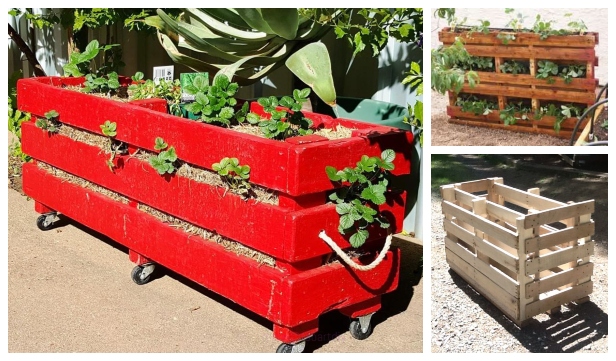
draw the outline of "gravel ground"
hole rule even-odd
[[[471,180],[497,176],[503,177],[505,184],[521,189],[541,187],[541,195],[564,202],[595,199],[596,207],[593,219],[596,225],[595,242],[595,255],[590,258],[594,265],[594,288],[590,301],[572,308],[562,307],[561,312],[550,317],[546,314],[536,315],[524,329],[520,329],[498,309],[466,283],[463,279],[450,269],[445,259],[444,232],[442,225],[441,198],[437,186],[433,185],[431,200],[432,219],[431,268],[432,295],[431,312],[431,349],[432,353],[455,352],[506,352],[510,353],[543,352],[591,352],[604,353],[608,351],[608,271],[607,248],[607,175],[601,177],[581,174],[576,172],[559,172],[548,166],[526,167],[523,162],[516,167],[488,161],[482,157],[466,155],[449,156],[466,167],[471,178],[457,181]],[[563,163],[553,162],[561,167]]]
[[[446,108],[448,104],[448,100],[447,96],[441,95],[436,92],[432,91],[431,106],[431,145],[436,146],[462,146],[466,145],[473,146],[555,146],[569,145],[569,140],[541,134],[536,134],[526,133],[472,126],[463,125],[448,123],[448,117],[446,113]]]

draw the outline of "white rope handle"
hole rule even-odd
[[[391,245],[392,235],[388,235],[383,248],[376,259],[368,265],[360,265],[350,259],[350,257],[328,236],[324,230],[321,230],[318,237],[325,241],[344,262],[352,268],[361,271],[367,271],[372,269],[376,267],[381,263],[388,251]]]

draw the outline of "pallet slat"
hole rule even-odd
[[[593,235],[595,231],[595,225],[593,221],[573,227],[569,227],[561,230],[556,230],[550,233],[526,240],[526,252],[534,252],[561,244],[568,240],[576,240],[582,238],[589,237]]]
[[[593,282],[591,281],[575,286],[569,289],[556,294],[544,299],[528,304],[526,307],[527,314],[525,319],[528,319],[542,313],[569,302],[575,301],[591,294],[593,287]]]
[[[567,249],[558,250],[546,255],[542,255],[541,257],[531,259],[526,261],[526,275],[530,275],[554,268],[568,262],[574,262],[585,257],[590,256],[594,254],[594,242],[590,242],[579,246],[574,246]]]
[[[531,228],[539,225],[556,222],[561,220],[586,214],[594,213],[594,200],[590,200],[584,202],[576,203],[563,206],[527,216],[524,221],[524,228]]]
[[[581,279],[589,276],[593,274],[594,263],[585,263],[587,264],[565,270],[561,272],[542,278],[525,285],[526,289],[526,298],[532,298],[538,296],[538,295],[555,289],[571,282],[571,280]]]
[[[549,47],[550,46],[566,47],[589,48],[594,48],[598,41],[598,33],[589,32],[583,35],[569,35],[565,36],[559,35],[555,35],[549,36],[545,39],[541,39],[539,34],[533,33],[516,33],[516,39],[509,42],[508,45],[512,47],[519,46],[537,45]],[[463,31],[457,32],[453,32],[447,27],[438,32],[440,42],[447,45],[453,44],[456,37],[461,37],[466,44],[499,45],[503,45],[503,40],[497,37],[498,33],[494,31],[488,34],[476,32]]]

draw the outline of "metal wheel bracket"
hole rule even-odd
[[[291,353],[301,353],[304,351],[306,344],[306,340],[303,340],[292,344],[292,348]]]
[[[57,213],[58,212],[52,212],[44,214],[45,218],[43,222],[43,225],[47,227],[48,226],[52,224],[56,221]]]
[[[371,319],[374,314],[375,313],[372,313],[367,315],[358,317],[358,318],[362,332],[365,334],[370,326]]]
[[[146,278],[152,274],[154,272],[155,268],[155,264],[151,263],[143,265],[141,265],[143,268],[140,274],[140,277],[142,280]]]

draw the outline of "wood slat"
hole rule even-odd
[[[586,277],[590,277],[593,273],[594,263],[585,263],[587,264],[565,270],[561,272],[542,278],[525,285],[527,298],[532,298],[541,294],[555,289],[562,286],[576,281]]]
[[[544,299],[531,303],[526,306],[526,313],[522,319],[528,319],[534,316],[547,311],[553,308],[578,299],[582,298],[591,294],[593,287],[593,282],[591,281],[575,286],[569,289],[556,294]]]
[[[512,296],[487,277],[480,272],[478,272],[471,266],[448,249],[446,249],[446,259],[451,269],[460,276],[476,290],[489,300],[493,304],[502,311],[505,315],[513,320],[519,319],[518,299]]]
[[[468,84],[464,84],[462,88],[463,93],[477,94],[498,96],[503,95],[508,97],[525,98],[530,98],[544,100],[589,104],[594,104],[596,95],[593,91],[580,91],[557,89],[531,88],[506,84],[500,85],[479,83],[472,87]]]
[[[444,220],[444,229],[465,242],[471,244],[479,251],[500,264],[504,267],[515,273],[518,271],[518,259],[517,255],[513,255],[486,240],[479,237],[460,226],[448,220]]]
[[[599,38],[597,33],[587,33],[583,35],[572,35],[562,36],[554,35],[542,40],[539,34],[533,33],[515,33],[516,39],[509,42],[507,46],[515,47],[520,46],[536,45],[549,47],[550,46],[584,48],[594,48],[598,42]],[[449,28],[445,28],[439,31],[439,39],[443,44],[448,45],[453,44],[456,37],[461,37],[466,44],[489,45],[503,45],[503,41],[497,37],[498,32],[495,31],[488,34],[473,32],[469,37],[469,32],[451,32]]]
[[[559,266],[568,262],[573,262],[579,259],[590,256],[594,254],[594,242],[589,242],[579,246],[575,246],[553,252],[547,255],[543,255],[540,257],[531,259],[526,261],[526,275],[530,275]]]
[[[536,252],[542,249],[546,249],[563,243],[570,240],[576,240],[582,238],[589,237],[593,235],[595,231],[595,225],[592,219],[589,223],[581,224],[577,226],[554,231],[531,239],[526,240],[526,252]]]
[[[595,208],[595,201],[592,200],[571,204],[533,214],[525,217],[524,224],[524,228],[531,228],[539,225],[561,221],[568,218],[576,217],[587,214],[593,213]]]
[[[566,204],[548,198],[533,194],[502,184],[495,184],[494,186],[496,192],[504,197],[506,201],[527,208],[527,209],[532,208],[539,210],[543,210],[563,206]]]
[[[548,83],[546,79],[539,79],[532,75],[528,74],[514,74],[476,71],[480,81],[482,84],[491,83],[504,83],[512,85],[542,86],[550,88],[557,88],[583,90],[588,90],[594,93],[594,91],[598,84],[598,79],[590,78],[575,78],[569,83],[565,83],[565,79],[556,76],[552,77],[554,83]]]
[[[459,207],[452,203],[447,201],[443,201],[442,208],[444,213],[449,214],[474,227],[488,234],[493,236],[509,246],[517,248],[518,242],[517,234],[503,227],[493,223],[466,210]]]
[[[456,188],[455,191],[455,196],[457,201],[464,205],[473,207],[472,206],[472,204],[473,200],[480,199],[485,199],[485,197],[482,197],[476,196],[468,192],[466,192],[460,189]]]
[[[489,46],[475,45],[465,45],[466,50],[473,56],[494,57],[499,57],[511,59],[526,59],[533,58],[539,60],[566,60],[590,62],[594,62],[596,57],[594,48],[583,49],[569,48],[568,49],[562,48],[536,47],[513,47],[502,45]]]
[[[477,192],[486,191],[489,185],[489,180],[487,179],[480,179],[482,180],[470,181],[466,182],[456,183],[456,187],[461,190],[466,192],[473,193]]]
[[[528,118],[527,120],[518,120],[515,125],[511,125],[505,126],[500,118],[500,111],[495,110],[486,115],[477,115],[473,113],[462,111],[461,107],[455,106],[451,107],[447,106],[447,114],[452,117],[463,119],[477,120],[490,123],[499,124],[505,127],[513,129],[517,127],[533,127],[537,126],[549,131],[555,133],[553,126],[556,120],[555,116],[543,116],[541,119],[535,120],[533,114],[526,114]],[[561,132],[569,130],[573,130],[577,121],[577,117],[565,118],[561,124]],[[520,118],[523,114],[516,114]]]

